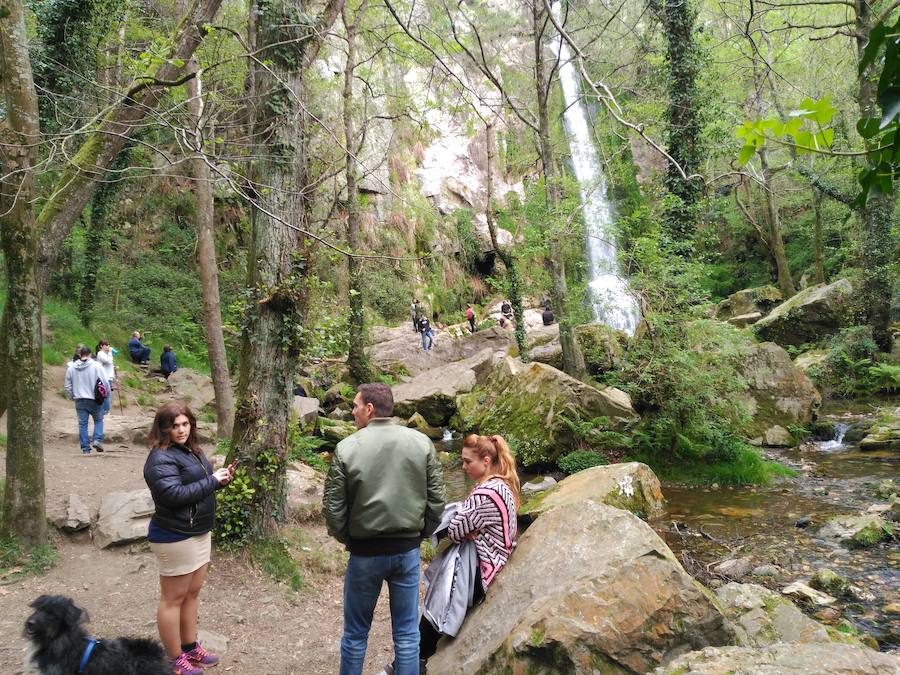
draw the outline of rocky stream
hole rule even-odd
[[[818,532],[832,517],[859,514],[888,501],[889,496],[878,489],[900,477],[900,456],[894,451],[859,451],[857,430],[871,423],[871,413],[832,409],[820,419],[831,423],[838,438],[809,442],[795,449],[767,449],[770,458],[795,468],[799,476],[765,487],[694,487],[662,483],[667,509],[649,523],[674,551],[689,572],[713,589],[733,581],[758,584],[779,593],[795,582],[816,584],[816,577],[833,579],[830,590],[833,600],[821,604],[793,595],[793,599],[819,622],[836,627],[838,631],[871,636],[882,650],[900,650],[900,546],[896,539],[861,548],[848,548]],[[449,463],[445,475],[449,499],[463,499],[471,487],[456,461]],[[453,454],[459,452],[461,441],[445,439],[438,447]],[[521,474],[523,484],[536,476]]]

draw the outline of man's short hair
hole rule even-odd
[[[393,413],[394,403],[392,392],[388,385],[380,383],[366,383],[359,385],[357,390],[364,404],[372,404],[374,409],[374,417],[391,417]]]
[[[92,352],[90,348],[85,346],[86,347],[82,347],[78,350],[79,352],[79,357],[84,357],[88,356],[88,357],[92,355]]]

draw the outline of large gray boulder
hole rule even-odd
[[[752,419],[745,431],[748,437],[759,443],[778,445],[790,444],[790,439],[785,432],[789,425],[804,426],[810,423],[821,402],[821,396],[807,375],[794,365],[786,351],[772,342],[748,345],[748,352],[739,367],[740,372],[749,387],[742,397]]]
[[[383,372],[405,375],[416,376],[426,371],[473,357],[488,348],[493,352],[507,353],[514,340],[513,334],[496,326],[470,334],[460,337],[453,337],[445,332],[437,331],[434,338],[433,348],[426,352],[421,350],[421,338],[408,327],[392,329],[382,329],[377,332],[380,338],[389,338],[371,345],[368,352],[372,364]]]
[[[154,505],[149,488],[131,492],[112,492],[103,497],[100,506],[98,519],[93,532],[93,542],[101,549],[114,545],[127,543],[146,538],[150,519],[154,511]]]
[[[715,594],[725,614],[732,623],[738,636],[738,644],[743,646],[762,647],[777,643],[818,643],[831,642],[831,638],[826,627],[805,615],[793,602],[777,593],[756,584],[742,584],[733,582],[720,587]]]
[[[742,647],[707,648],[684,655],[655,670],[654,675],[897,675],[900,671],[900,656],[882,653],[856,645],[831,643],[827,644],[776,644],[762,648]]]
[[[784,299],[778,288],[769,285],[760,287],[744,289],[731,294],[728,298],[722,301],[716,306],[715,313],[716,318],[727,320],[737,317],[758,314],[762,317]]]
[[[324,484],[324,476],[313,468],[300,462],[294,462],[287,467],[286,474],[287,493],[286,498],[287,513],[296,519],[303,519],[312,517],[321,513]]]
[[[320,404],[318,398],[310,397],[294,396],[292,406],[292,408],[302,429],[308,430],[314,428],[317,420]]]
[[[486,379],[494,365],[494,350],[485,348],[472,357],[422,372],[411,380],[393,387],[394,411],[397,416],[407,419],[417,412],[432,426],[438,427],[447,423],[456,411],[456,396],[470,392],[476,385]]]
[[[70,533],[86,529],[91,525],[93,515],[91,509],[78,494],[69,494],[65,499],[48,506],[48,515],[54,526],[61,531]]]
[[[563,505],[580,503],[588,500],[624,509],[645,518],[660,514],[664,510],[665,502],[658,478],[648,466],[638,461],[593,467],[568,476],[556,485],[523,503],[519,510],[520,515],[528,515],[535,518],[552,509]]]
[[[626,393],[613,387],[597,388],[582,382],[548,365],[534,362],[523,365],[519,360],[506,357],[493,371],[486,381],[471,392],[457,397],[457,412],[453,426],[462,431],[502,434],[512,445],[520,462],[525,466],[554,463],[561,454],[573,448],[576,443],[569,423],[573,420],[592,420],[605,416],[610,428],[618,428],[638,418]]]
[[[792,345],[797,346],[807,343],[813,343],[836,333],[842,328],[848,325],[848,306],[853,290],[851,283],[845,279],[839,279],[831,284],[814,286],[800,292],[774,309],[765,317],[753,325],[753,329],[761,340],[772,341],[782,345]]]
[[[645,672],[684,650],[732,643],[735,636],[708,591],[686,573],[671,551],[648,525],[629,512],[591,501],[562,505],[542,515],[522,536],[507,566],[492,584],[484,603],[471,611],[456,640],[445,642],[428,664],[428,671],[445,675],[491,673],[575,674]]]

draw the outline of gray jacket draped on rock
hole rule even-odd
[[[456,636],[466,616],[468,608],[473,605],[475,584],[477,579],[478,559],[474,541],[467,540],[449,546],[436,557],[425,571],[426,590],[424,604],[423,615],[439,633],[452,637]],[[446,505],[439,525],[435,533],[435,538],[448,527],[459,506],[459,502],[453,502]]]

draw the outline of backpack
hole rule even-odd
[[[107,387],[105,386],[100,378],[97,378],[94,388],[94,400],[98,405],[102,405],[109,394]]]

